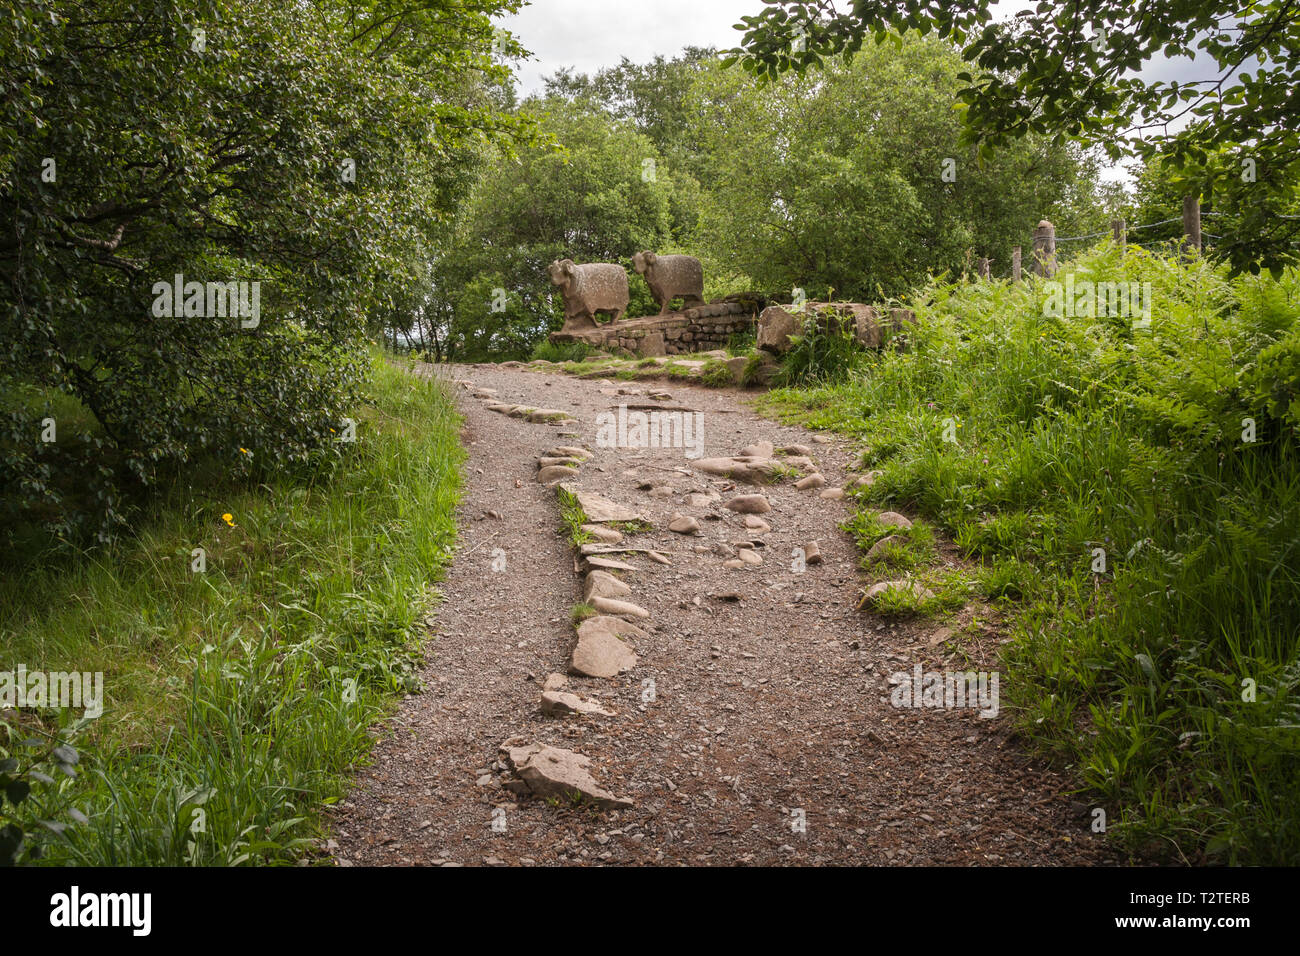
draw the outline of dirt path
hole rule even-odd
[[[1005,718],[983,719],[972,709],[908,709],[891,706],[889,675],[898,671],[994,669],[997,637],[989,634],[952,658],[934,623],[893,623],[854,608],[866,583],[853,542],[837,526],[849,516],[848,504],[782,482],[758,487],[693,472],[682,449],[597,448],[597,416],[624,402],[702,411],[706,456],[731,456],[755,441],[807,445],[830,486],[843,484],[851,458],[838,441],[815,444],[812,433],[763,420],[747,407],[744,394],[681,384],[605,383],[521,370],[461,366],[436,373],[497,391],[500,401],[566,410],[576,425],[534,424],[491,411],[466,388],[455,389],[466,419],[467,487],[458,518],[463,536],[435,615],[423,693],[408,699],[381,732],[373,762],[335,813],[336,860],[343,865],[466,864],[1082,864],[1114,861],[1100,839],[1089,833],[1087,808],[1067,794],[1070,781],[1030,760],[1010,738]],[[640,662],[614,679],[568,676],[568,690],[598,702],[616,716],[548,717],[538,708],[547,675],[568,673],[574,636],[570,610],[583,598],[583,579],[562,528],[556,491],[537,482],[537,457],[566,444],[594,451],[574,482],[645,515],[654,530],[629,536],[628,544],[655,548],[672,562],[663,566],[645,555],[617,556],[637,569],[623,574],[634,602],[651,613],[633,644]],[[505,787],[518,780],[497,749],[514,737],[583,754],[600,785],[635,805],[612,811],[516,794]],[[722,504],[734,495],[756,492],[770,499],[769,531],[758,535]],[[726,567],[735,544],[758,540],[762,566]],[[796,573],[793,549],[817,539],[825,561]],[[699,519],[698,538],[667,531],[674,512]],[[684,504],[687,493],[720,495],[715,502]],[[673,398],[656,403],[647,394],[663,389]],[[739,603],[713,596],[738,591]]]

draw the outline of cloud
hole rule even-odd
[[[499,18],[498,24],[516,35],[533,58],[515,66],[521,95],[542,91],[542,78],[565,66],[575,67],[579,72],[590,73],[603,67],[616,65],[624,55],[633,62],[646,62],[658,54],[674,57],[686,46],[729,48],[738,44],[742,34],[732,28],[742,15],[752,15],[763,10],[759,0],[538,0],[516,15]]]

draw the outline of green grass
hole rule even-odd
[[[736,383],[731,370],[725,362],[715,359],[711,359],[700,369],[700,380],[704,386],[712,388],[730,388]]]
[[[810,313],[805,319],[801,334],[791,337],[794,344],[782,358],[773,383],[778,386],[830,385],[845,382],[867,364],[867,354],[857,343],[850,327],[845,320],[835,317],[820,320]]]
[[[977,563],[971,584],[1006,608],[1014,638],[1006,650],[1004,691],[1023,734],[1074,771],[1108,809],[1109,833],[1131,850],[1182,862],[1300,863],[1300,379],[1300,276],[1231,278],[1205,261],[1184,262],[1102,244],[1065,269],[1078,280],[1151,282],[1153,301],[1150,329],[1124,316],[1054,317],[1043,283],[936,284],[918,294],[918,325],[908,352],[882,351],[835,382],[772,392],[759,401],[769,412],[812,427],[836,430],[861,442],[864,465],[884,472],[862,501],[926,517]],[[923,568],[910,541],[894,558]],[[1094,548],[1106,551],[1106,573],[1092,571]],[[1257,441],[1243,441],[1244,419],[1254,420]],[[863,524],[865,547],[876,531]]]
[[[910,528],[898,528],[883,524],[872,512],[860,511],[843,527],[855,540],[863,554],[862,565],[864,569],[876,571],[902,570],[909,571],[931,564],[936,556],[935,536],[931,527],[923,521],[915,521]],[[869,565],[865,556],[877,542],[891,538],[898,539],[885,547]]]
[[[555,363],[581,363],[592,350],[591,346],[583,342],[574,342],[559,344],[552,342],[548,339],[544,339],[535,346],[529,360],[543,360]]]
[[[163,497],[135,538],[114,550],[6,575],[0,585],[0,640],[8,660],[47,670],[104,671],[106,698],[104,715],[75,729],[55,711],[23,712],[23,725],[0,724],[0,757],[30,753],[15,742],[22,736],[71,735],[80,757],[75,776],[36,786],[18,821],[30,828],[34,817],[64,822],[75,808],[88,818],[45,846],[49,862],[94,865],[223,865],[290,862],[306,852],[320,831],[319,810],[345,792],[348,771],[370,750],[369,728],[401,693],[415,690],[421,656],[419,622],[436,597],[431,589],[451,555],[461,456],[453,404],[439,388],[377,360],[371,405],[360,413],[355,452],[328,480],[234,489],[176,487]],[[192,549],[206,549],[206,571],[191,571]]]
[[[560,534],[576,548],[596,540],[594,536],[582,527],[588,522],[586,515],[574,494],[561,487],[556,487],[561,517]]]
[[[752,328],[745,331],[731,334],[728,339],[726,350],[731,358],[748,356],[756,348],[757,330]]]

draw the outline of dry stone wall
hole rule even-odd
[[[551,334],[551,340],[558,343],[580,341],[606,351],[623,351],[646,357],[702,352],[726,347],[732,336],[754,330],[765,301],[757,296],[743,296],[720,301],[665,315],[619,321],[584,330],[567,330]]]

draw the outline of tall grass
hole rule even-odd
[[[113,552],[9,575],[0,584],[0,639],[5,666],[105,672],[105,715],[76,729],[77,775],[36,789],[20,813],[58,820],[77,809],[88,819],[47,840],[46,860],[91,865],[226,865],[288,862],[301,856],[317,833],[317,812],[344,792],[345,774],[369,749],[368,728],[398,694],[415,689],[419,649],[417,622],[431,604],[431,587],[451,555],[461,453],[454,407],[440,388],[377,360],[371,405],[361,412],[354,452],[329,478],[233,490],[176,488],[135,540]],[[21,732],[0,736],[0,750],[22,750],[14,741],[23,734],[67,734],[75,728],[47,713],[26,716]],[[206,572],[191,571],[195,547],[206,548]]]
[[[1044,283],[935,284],[919,295],[916,343],[909,353],[884,352],[846,384],[771,392],[768,407],[793,419],[847,433],[864,443],[864,462],[884,473],[865,495],[869,502],[903,504],[935,521],[969,554],[996,568],[1000,593],[1014,597],[1015,638],[1006,654],[1008,692],[1023,734],[1072,765],[1107,807],[1111,830],[1129,847],[1179,860],[1269,864],[1300,861],[1300,277],[1229,279],[1205,261],[1182,262],[1105,244],[1065,268],[1078,280],[1152,283],[1151,329],[1122,316],[1053,317]]]
[[[543,360],[555,363],[576,362],[582,362],[593,350],[589,344],[584,342],[571,342],[559,344],[552,342],[548,339],[542,339],[534,348],[530,356],[530,360]]]

